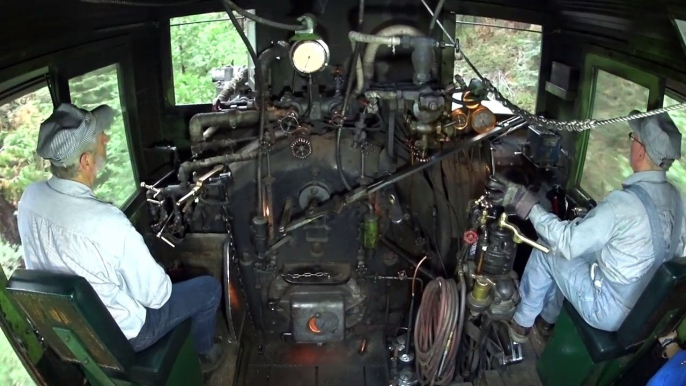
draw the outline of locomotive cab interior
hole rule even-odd
[[[0,236],[4,273],[0,272],[0,324],[10,347],[35,384],[380,385],[644,385],[666,361],[658,338],[675,330],[678,343],[686,341],[686,268],[680,260],[663,264],[618,332],[610,333],[591,328],[567,302],[549,341],[534,333],[529,344],[514,343],[505,328],[520,301],[519,282],[532,250],[551,252],[528,221],[517,218],[496,201],[488,185],[497,174],[531,189],[545,208],[564,221],[583,217],[632,172],[629,162],[629,114],[668,114],[686,135],[686,6],[679,1],[559,0],[342,0],[336,1],[120,0],[10,1],[2,5],[0,38]],[[94,193],[122,210],[143,236],[152,254],[174,282],[211,274],[223,284],[217,338],[225,348],[220,367],[202,378],[188,342],[188,322],[172,332],[146,355],[134,356],[110,319],[87,285],[77,279],[23,271],[14,211],[27,184],[50,177],[49,167],[34,155],[39,123],[61,102],[90,108],[106,102],[117,111],[108,146],[108,162]],[[686,188],[686,159],[676,161],[667,175],[678,189]]]

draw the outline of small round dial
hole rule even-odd
[[[497,122],[496,117],[489,109],[483,106],[481,106],[471,112],[470,117],[472,127],[477,133],[481,134],[486,133],[490,131],[495,127]]]
[[[454,126],[455,130],[459,131],[464,129],[468,126],[469,120],[468,122],[468,117],[466,113],[460,109],[455,109],[451,114],[451,119],[452,123]]]
[[[321,70],[328,64],[329,58],[329,51],[327,46],[322,40],[306,40],[295,43],[291,50],[291,60],[296,70],[301,73],[306,74],[311,74]]]

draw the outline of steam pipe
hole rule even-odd
[[[271,66],[274,60],[283,56],[286,57],[289,55],[290,44],[285,41],[278,41],[271,46],[263,51],[259,56],[260,67],[263,77],[269,77],[270,71]]]
[[[262,24],[278,29],[286,30],[291,31],[296,31],[305,30],[308,28],[305,24],[297,25],[293,25],[276,22],[266,19],[246,11],[239,7],[234,3],[227,0],[223,0],[224,4],[232,10],[244,17],[253,21],[257,23]]]
[[[251,160],[257,158],[261,151],[258,145],[256,148],[247,148],[245,152],[230,154],[206,158],[201,160],[191,161],[186,161],[179,166],[178,177],[181,184],[189,183],[192,172],[202,169],[214,166],[220,164],[227,164]],[[282,149],[288,145],[284,140],[276,144],[273,150],[277,151]],[[276,136],[280,138],[281,136]]]
[[[342,167],[341,150],[342,125],[343,125],[347,111],[352,88],[353,76],[353,69],[357,67],[361,48],[361,44],[358,42],[353,42],[353,46],[352,59],[350,67],[348,70],[348,75],[346,91],[344,98],[343,107],[341,113],[341,121],[337,130],[335,148],[335,160],[339,176],[345,187],[348,191],[352,191],[352,187],[345,177]],[[363,25],[364,17],[365,0],[360,0],[358,10],[358,27],[361,31]],[[357,77],[359,84],[361,77],[358,71]],[[354,94],[359,96],[359,93]]]
[[[263,74],[259,65],[259,60],[249,40],[240,25],[232,10],[240,13],[247,18],[246,14],[254,17],[255,16],[241,9],[229,0],[221,0],[234,27],[244,43],[255,66],[255,76],[258,89],[258,95],[260,96],[259,105],[259,142],[260,150],[258,153],[258,164],[256,169],[257,189],[257,213],[261,213],[263,207],[262,186],[262,148],[264,144],[264,135],[266,119],[266,103],[264,98],[266,85],[265,84]],[[264,22],[266,19],[259,18]]]
[[[364,39],[369,40],[363,56],[362,65],[357,68],[358,76],[357,85],[355,91],[355,95],[359,95],[362,91],[365,80],[369,81],[374,78],[374,63],[380,44],[389,45],[397,45],[401,44],[401,40],[400,35],[405,36],[410,36],[419,37],[424,35],[421,31],[414,27],[403,25],[392,25],[381,30],[375,35],[365,35]],[[353,40],[352,34],[349,39]]]
[[[230,109],[225,111],[220,112],[202,113],[196,114],[190,119],[189,126],[190,138],[192,142],[198,142],[203,140],[203,128],[209,127],[224,128],[229,128],[233,129],[237,127],[255,125],[260,121],[260,110],[246,110]],[[270,121],[275,121],[281,119],[287,114],[287,110],[283,109],[271,109],[266,112],[266,119]]]

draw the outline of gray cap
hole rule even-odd
[[[37,144],[37,154],[57,166],[65,166],[65,163],[82,154],[95,140],[96,136],[110,127],[115,113],[113,109],[106,105],[99,106],[92,111],[88,111],[69,104],[63,103],[52,113],[50,117],[41,124]]]
[[[641,142],[645,147],[648,155],[653,162],[666,170],[670,167],[674,160],[681,158],[681,143],[682,135],[668,113],[664,113],[658,115],[629,121],[630,126],[634,132],[638,134]],[[631,116],[640,112],[633,110]]]

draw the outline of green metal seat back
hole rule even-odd
[[[660,267],[617,332],[617,340],[623,348],[628,349],[644,342],[656,328],[665,333],[674,329],[686,312],[686,262],[680,260],[665,263]],[[661,321],[664,325],[660,326]]]
[[[134,351],[123,333],[86,279],[76,275],[34,270],[16,270],[9,281],[7,288],[44,340],[64,361],[79,362],[55,333],[54,328],[62,328],[70,330],[76,335],[100,367],[124,372],[134,361]]]

